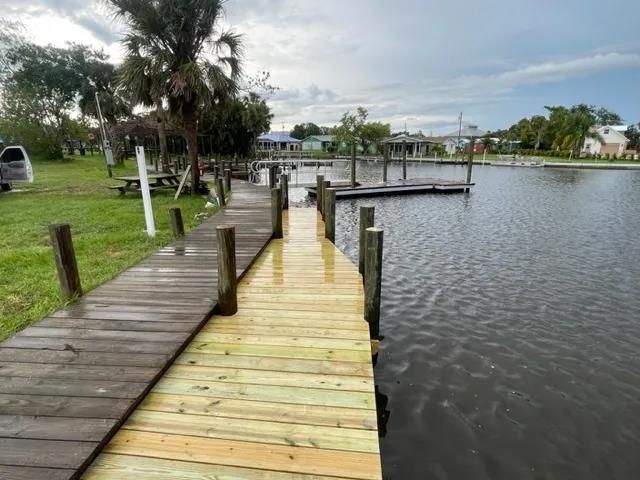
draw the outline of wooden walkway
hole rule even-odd
[[[473,183],[468,184],[463,181],[456,181],[433,178],[416,178],[414,179],[391,181],[385,183],[367,184],[360,184],[356,187],[344,186],[342,182],[335,186],[336,190],[336,198],[341,199],[382,196],[415,194],[420,193],[461,193],[473,186]],[[316,186],[306,188],[310,196],[316,197]]]
[[[329,242],[323,239],[324,227],[315,209],[292,209],[284,213],[285,239],[271,242],[239,284],[239,312],[233,317],[213,316],[110,442],[83,477],[87,480],[190,480],[221,479],[280,480],[381,479],[375,399],[368,326],[363,319],[363,290],[357,268]]]
[[[265,188],[234,182],[231,202],[227,208],[195,229],[184,239],[169,246],[63,309],[0,344],[0,479],[35,479],[58,480],[74,478],[89,464],[131,411],[136,406],[209,316],[217,300],[217,272],[215,226],[224,223],[237,224],[238,274],[244,272],[271,237],[270,194]]]

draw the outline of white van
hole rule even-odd
[[[0,191],[9,191],[12,187],[12,182],[33,182],[33,172],[31,163],[28,155],[23,146],[6,146],[0,154]]]

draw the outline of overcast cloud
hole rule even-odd
[[[438,133],[452,129],[461,110],[466,120],[488,130],[506,126],[524,116],[544,112],[543,105],[585,102],[605,106],[620,113],[629,122],[640,121],[640,34],[635,21],[640,15],[640,2],[577,0],[453,0],[446,2],[418,0],[327,0],[320,2],[296,0],[228,0],[226,23],[246,35],[246,73],[268,70],[279,90],[269,101],[275,114],[273,129],[289,128],[296,123],[310,121],[333,126],[344,112],[362,104],[369,109],[371,118],[391,123],[395,130],[408,126],[410,130]],[[121,55],[118,40],[121,27],[115,24],[103,2],[80,0],[27,0],[20,2],[0,0],[4,16],[21,19],[34,40],[41,43],[83,42],[103,47],[117,62]]]

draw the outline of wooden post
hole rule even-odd
[[[364,285],[365,295],[365,301],[364,316],[369,325],[370,339],[378,339],[380,332],[380,304],[382,269],[383,247],[383,230],[378,228],[373,227],[366,230],[366,236],[365,273],[364,271],[365,279]]]
[[[219,177],[216,182],[216,190],[219,200],[220,206],[222,207],[226,206],[226,203],[224,187],[224,183],[223,178]]]
[[[329,180],[323,180],[322,189],[322,207],[321,212],[323,220],[325,219],[326,211],[326,189],[330,187],[331,183]]]
[[[470,145],[468,161],[467,168],[467,176],[466,183],[471,184],[474,153],[475,142],[475,138],[471,136],[470,141]],[[465,192],[469,192],[471,187],[465,187]]]
[[[218,307],[221,315],[228,316],[233,315],[238,311],[237,302],[237,282],[235,240],[235,227],[228,225],[220,225],[216,227],[217,247],[218,281]]]
[[[390,145],[386,144],[384,148],[383,165],[383,178],[382,180],[385,184],[388,180],[388,171],[389,151]]]
[[[402,145],[402,176],[403,180],[407,180],[407,149],[406,140],[403,140]]]
[[[174,238],[179,238],[184,236],[184,228],[183,221],[180,208],[171,208],[169,211],[171,227]]]
[[[317,210],[321,212],[322,212],[323,206],[323,200],[322,193],[324,179],[324,175],[317,175],[316,178],[316,196]]]
[[[335,221],[336,199],[336,188],[326,188],[324,192],[325,206],[325,238],[329,240],[333,243],[335,243]]]
[[[360,274],[364,275],[366,245],[366,230],[374,226],[374,221],[375,207],[371,206],[361,206],[360,209],[359,232],[359,263],[358,265]]]
[[[227,193],[231,192],[231,171],[230,169],[226,169],[224,172],[225,182],[225,189]]]
[[[288,210],[289,206],[289,202],[288,197],[289,197],[288,188],[288,177],[286,173],[282,173],[280,177],[280,182],[282,193],[282,209],[284,210]]]
[[[55,224],[49,226],[49,232],[55,260],[62,295],[65,300],[71,300],[82,295],[82,289],[71,234],[70,226],[67,224]]]
[[[351,149],[351,187],[354,188],[356,187],[356,144],[352,142]]]
[[[271,200],[272,220],[273,238],[278,239],[283,237],[282,210],[282,192],[280,188],[271,188]]]

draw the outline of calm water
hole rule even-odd
[[[474,179],[478,184],[470,195],[428,195],[338,202],[337,245],[352,258],[357,258],[357,213],[360,205],[376,205],[377,224],[385,229],[382,332],[385,336],[375,376],[381,392],[388,395],[390,415],[385,438],[381,440],[385,479],[513,480],[518,479],[640,479],[640,172],[618,172],[486,167],[475,167]],[[463,178],[462,167],[410,167],[410,174]],[[359,179],[378,179],[379,164],[359,166]],[[397,169],[388,178],[398,178]]]

